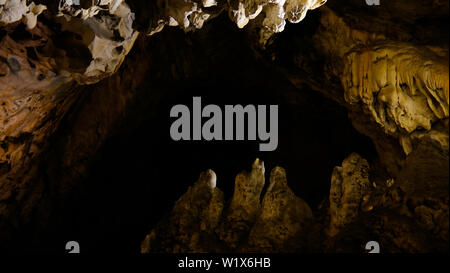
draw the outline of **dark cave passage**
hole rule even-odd
[[[239,70],[236,74],[220,79],[204,79],[166,83],[167,88],[152,117],[142,113],[144,119],[135,130],[115,136],[106,143],[97,162],[92,168],[92,173],[83,184],[83,188],[71,211],[63,214],[79,216],[66,220],[73,237],[84,243],[84,251],[103,251],[138,252],[140,243],[148,230],[170,211],[174,203],[197,179],[201,171],[212,168],[218,176],[217,186],[224,191],[227,199],[231,197],[234,185],[234,177],[244,169],[248,169],[257,156],[266,162],[266,186],[272,168],[278,165],[286,168],[289,186],[314,209],[329,193],[330,176],[333,169],[352,152],[357,152],[369,160],[376,156],[371,141],[355,131],[347,117],[345,110],[311,90],[296,90],[286,81],[268,73],[263,77],[256,76],[242,81]],[[279,146],[274,152],[258,152],[258,141],[187,141],[175,142],[170,138],[169,129],[173,118],[168,117],[171,107],[176,104],[192,105],[192,96],[202,96],[203,104],[279,104]]]
[[[267,186],[272,167],[281,166],[286,169],[288,182],[295,194],[305,200],[313,210],[329,195],[330,179],[333,168],[351,153],[356,152],[370,161],[376,159],[376,152],[370,139],[358,133],[352,126],[345,109],[314,91],[307,89],[298,90],[281,74],[256,58],[246,42],[242,32],[235,29],[226,19],[217,21],[225,31],[221,33],[212,31],[209,25],[199,32],[185,34],[177,29],[170,29],[152,38],[150,44],[154,65],[148,71],[148,80],[138,87],[144,91],[136,100],[137,107],[130,110],[119,130],[106,141],[90,169],[90,173],[74,192],[58,206],[52,216],[54,220],[49,231],[48,240],[36,242],[37,248],[46,244],[46,250],[61,249],[68,240],[77,240],[85,252],[109,252],[138,253],[141,242],[150,229],[170,211],[175,201],[195,182],[202,171],[212,169],[217,175],[217,185],[225,194],[226,200],[232,196],[235,176],[242,170],[251,168],[251,164],[257,157],[265,161]],[[202,96],[202,105],[215,104],[221,107],[227,104],[279,105],[278,131],[278,148],[271,152],[259,152],[259,141],[186,141],[176,142],[171,139],[169,129],[173,119],[169,115],[171,107],[177,104],[184,104],[191,108],[193,96]]]

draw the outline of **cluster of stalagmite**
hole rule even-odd
[[[270,175],[270,183],[261,203],[261,192],[265,184],[265,176],[264,164],[261,160],[256,159],[250,172],[243,171],[236,176],[234,193],[229,206],[225,206],[223,194],[216,186],[216,174],[210,170],[203,172],[198,180],[175,204],[169,215],[154,228],[142,243],[141,248],[142,253],[157,252],[193,252],[256,251],[293,251],[305,246],[304,236],[313,216],[310,207],[292,192],[287,183],[285,169],[278,167],[274,168]]]
[[[139,32],[132,28],[136,15],[125,0],[76,1],[70,0],[49,1],[46,5],[32,2],[28,5],[26,0],[1,0],[0,5],[0,25],[7,25],[23,21],[30,30],[36,27],[38,17],[43,11],[49,10],[57,23],[61,25],[61,31],[70,35],[72,40],[70,46],[75,47],[78,52],[83,52],[82,56],[73,56],[72,49],[67,48],[63,45],[48,45],[50,50],[56,50],[60,61],[55,69],[67,77],[76,80],[82,84],[91,84],[109,76],[116,71],[132,47]],[[263,18],[259,27],[263,44],[274,33],[284,30],[285,20],[296,23],[302,20],[305,16],[307,11],[323,5],[326,1],[302,1],[294,0],[272,1],[265,0],[261,1],[248,0],[244,1],[227,1],[203,0],[173,1],[159,0],[145,5],[150,11],[150,15],[146,15],[142,20],[147,21],[149,27],[143,30],[145,34],[152,35],[162,30],[165,25],[178,26],[186,30],[202,28],[204,22],[227,10],[240,29],[261,13]],[[138,1],[128,1],[133,4]],[[51,36],[55,33],[46,33]]]
[[[280,167],[275,167],[270,174],[270,182],[261,201],[261,193],[264,187],[264,166],[262,160],[256,159],[250,172],[241,172],[236,176],[234,192],[230,203],[224,202],[224,195],[216,186],[216,175],[211,169],[200,174],[199,180],[180,197],[169,214],[154,227],[141,244],[141,253],[167,252],[171,253],[190,252],[272,252],[317,251],[318,246],[324,247],[319,251],[342,252],[364,251],[364,244],[371,239],[379,241],[385,252],[409,252],[440,251],[446,248],[444,241],[448,241],[448,201],[430,196],[425,200],[410,200],[395,184],[395,179],[376,175],[370,175],[371,167],[366,159],[353,152],[342,162],[342,166],[336,166],[331,177],[331,184],[328,202],[329,206],[313,212],[305,201],[295,195],[287,184],[286,171]],[[350,237],[360,246],[345,246]]]

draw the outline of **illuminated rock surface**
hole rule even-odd
[[[291,191],[287,183],[285,170],[277,166],[271,173],[270,183],[261,203],[261,191],[264,185],[264,163],[258,159],[253,163],[252,172],[242,172],[237,175],[233,196],[230,205],[224,208],[223,194],[218,188],[208,186],[215,176],[214,172],[210,171],[201,174],[199,179],[175,204],[168,217],[160,222],[142,242],[141,249],[142,253],[157,252],[220,252],[232,250],[237,251],[293,251],[301,247],[296,239],[304,237],[305,226],[312,221],[312,212],[308,205]],[[294,249],[288,248],[295,245]]]

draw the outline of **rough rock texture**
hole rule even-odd
[[[423,43],[411,42],[409,38],[397,37],[380,33],[367,29],[352,31],[350,24],[328,9],[324,9],[324,15],[321,20],[323,31],[315,34],[320,50],[332,56],[329,68],[340,80],[344,89],[344,99],[355,114],[351,114],[356,128],[371,136],[378,148],[381,157],[386,164],[390,177],[394,177],[396,188],[404,195],[403,202],[414,203],[423,203],[425,199],[432,199],[437,203],[448,203],[448,131],[448,111],[449,107],[448,92],[449,81],[448,62],[448,44],[438,44],[436,40]],[[438,230],[447,230],[448,221],[441,221]],[[424,6],[425,10],[436,10],[442,3],[437,3],[433,6]],[[442,215],[448,214],[448,207],[443,206]],[[398,141],[397,145],[390,140],[391,136]],[[405,156],[399,156],[399,146]],[[358,112],[370,117],[364,118]],[[378,125],[368,125],[374,122]],[[426,217],[422,215],[417,219]],[[414,17],[421,15],[416,13]]]
[[[226,0],[203,0],[171,1],[159,0],[149,4],[145,4],[130,0],[130,4],[135,6],[137,11],[141,7],[146,7],[147,11],[137,14],[137,19],[143,25],[141,30],[149,35],[162,31],[165,26],[178,26],[186,30],[196,29],[200,29],[206,21],[213,18],[223,11],[228,12],[230,19],[234,21],[239,28],[244,28],[252,19],[257,23],[252,27],[257,29],[260,45],[264,45],[273,34],[283,31],[287,20],[292,23],[297,23],[304,19],[308,10],[315,9],[326,3],[326,0]]]
[[[425,130],[430,131],[433,124],[442,119],[448,119],[449,97],[449,89],[448,52],[424,46],[420,46],[404,42],[392,41],[382,35],[363,31],[352,31],[342,18],[337,17],[332,11],[324,8],[324,15],[321,20],[321,24],[327,30],[317,36],[321,50],[332,56],[332,73],[339,77],[345,90],[344,94],[345,102],[351,105],[361,103],[362,112],[368,113],[375,122],[379,124],[386,134],[395,135],[399,140],[406,155],[412,151],[410,136],[414,131]]]
[[[349,117],[357,130],[371,138],[378,152],[380,164],[387,171],[384,180],[393,179],[395,185],[388,191],[393,194],[390,202],[403,207],[401,215],[407,214],[411,217],[417,217],[410,213],[418,203],[423,204],[428,199],[433,199],[432,203],[446,204],[448,200],[449,181],[448,160],[448,88],[449,84],[448,63],[448,36],[442,28],[444,19],[448,17],[448,4],[444,1],[426,1],[416,2],[406,1],[386,2],[376,8],[368,7],[361,1],[348,0],[343,2],[329,1],[326,7],[322,7],[318,22],[318,27],[305,37],[280,39],[280,43],[274,43],[271,52],[272,63],[280,66],[294,84],[299,87],[307,85],[331,98],[349,110]],[[440,215],[446,215],[448,208],[444,205],[437,205]],[[447,230],[447,221],[441,221],[437,230]],[[375,197],[377,205],[381,199]],[[309,30],[306,26],[304,32]]]
[[[413,252],[446,251],[448,239],[448,197],[442,198],[435,196],[431,196],[421,201],[413,201],[396,185],[396,181],[392,178],[381,177],[374,174],[367,161],[356,154],[352,154],[344,160],[341,167],[336,167],[331,178],[329,217],[329,229],[326,231],[329,237],[325,243],[332,252],[352,252],[359,248],[363,251],[363,243],[366,238],[374,238],[382,244],[385,252]],[[351,245],[360,241],[360,245]]]
[[[357,154],[351,154],[348,158],[344,160],[341,167],[336,167],[333,171],[331,179],[330,198],[330,235],[333,236],[339,233],[339,229],[349,223],[355,220],[363,204],[362,205],[364,199],[368,199],[368,194],[370,189],[369,174],[369,166],[368,162]]]
[[[5,1],[0,9],[3,23],[8,23],[3,29],[0,38],[0,129],[0,159],[1,201],[15,199],[19,202],[28,194],[26,189],[33,188],[28,181],[34,179],[38,157],[46,149],[48,140],[56,131],[62,118],[80,96],[80,88],[74,91],[75,81],[79,84],[93,83],[109,76],[117,70],[136,39],[138,33],[131,29],[132,17],[129,8],[120,1],[102,1],[102,8],[89,7],[89,12],[80,7],[72,8],[72,1],[60,2],[58,13],[50,11],[45,15],[48,19],[30,25],[30,19],[23,19],[27,29],[18,21],[23,17],[13,16],[20,11],[27,18],[32,11],[36,15],[44,10],[43,6],[32,3],[25,7],[25,1]],[[11,212],[3,202],[0,206],[1,215],[8,216]],[[103,14],[97,15],[101,9]]]
[[[273,1],[261,0],[230,0],[230,5],[229,14],[238,27],[242,28],[249,23],[249,21],[256,18],[261,12],[263,16],[256,20],[258,25],[257,27],[259,31],[259,43],[264,45],[274,33],[282,32],[284,30],[287,20],[292,23],[297,23],[301,21],[305,18],[307,11],[317,8],[326,3],[326,0],[277,0]]]
[[[301,250],[305,248],[305,236],[307,233],[307,228],[313,220],[313,214],[308,204],[294,194],[287,184],[286,171],[280,167],[276,167],[271,171],[270,178],[270,183],[262,201],[262,206],[260,215],[254,224],[249,235],[249,248],[254,251],[265,252],[275,252],[279,251],[288,252],[292,252]]]
[[[48,6],[32,2],[28,5],[22,0],[12,0],[0,5],[0,22],[5,25],[8,32],[15,30],[27,35],[38,35],[33,37],[34,43],[26,46],[30,48],[27,53],[28,57],[43,65],[50,60],[54,61],[51,68],[53,72],[75,80],[82,84],[89,84],[94,83],[116,72],[118,68],[133,45],[138,33],[132,27],[134,15],[124,1],[103,0],[95,4],[76,5],[74,1],[49,1]],[[37,25],[37,16],[48,9],[46,15],[41,15],[53,21]],[[22,19],[28,30],[21,30],[18,24]],[[23,53],[18,55],[22,57]]]
[[[35,28],[37,21],[37,16],[43,12],[46,8],[46,6],[41,4],[36,4],[33,2],[27,4],[28,1],[24,0],[2,0],[0,3],[0,26],[5,25],[16,22],[22,20],[26,25],[30,29]]]
[[[219,228],[219,238],[232,248],[236,248],[243,236],[248,236],[248,234],[257,217],[261,212],[260,195],[265,183],[264,173],[265,175],[264,163],[258,159],[256,159],[252,166],[252,169],[250,173],[242,172],[237,175],[235,181],[235,188],[231,203],[226,212],[225,219],[221,224]]]
[[[80,5],[74,5],[73,0],[62,0],[59,4],[59,11],[58,16],[62,16],[65,20],[58,20],[62,25],[62,31],[69,31],[79,35],[79,40],[89,51],[92,59],[83,73],[72,75],[81,83],[94,83],[105,77],[109,76],[116,71],[133,45],[138,34],[132,27],[134,16],[129,7],[124,1],[108,0],[97,1],[97,5],[88,5],[84,7]]]
[[[270,177],[270,184],[265,194],[261,205],[260,196],[264,183],[264,163],[257,158],[252,166],[252,172],[242,172],[237,175],[233,196],[230,205],[224,209],[223,193],[215,187],[216,178],[214,173],[210,170],[201,174],[199,179],[175,204],[169,215],[159,223],[146,237],[141,246],[141,253],[162,252],[227,252],[231,250],[241,252],[255,251],[260,252],[283,251],[293,251],[301,249],[302,245],[299,245],[299,239],[305,236],[306,227],[312,220],[312,212],[308,205],[294,194],[288,186],[284,169],[277,167],[272,170]]]
[[[431,138],[438,142],[442,151],[448,151],[448,88],[449,84],[448,71],[448,40],[438,25],[440,21],[448,12],[448,2],[429,2],[411,3],[404,1],[393,3],[386,3],[377,8],[368,7],[361,1],[347,1],[340,5],[333,1],[321,9],[319,26],[312,35],[312,41],[305,43],[292,39],[285,44],[297,49],[278,48],[272,57],[276,64],[286,60],[279,51],[289,49],[291,60],[286,72],[293,83],[299,86],[307,84],[348,108],[356,128],[373,139],[384,162],[393,161],[385,165],[393,172],[397,173],[403,164],[404,156],[387,147],[394,138],[398,143],[391,146],[400,146],[405,156],[410,154],[418,144],[418,136]],[[412,21],[425,20],[429,14],[431,23],[411,28]],[[317,60],[325,61],[317,64]],[[394,152],[397,156],[388,154]]]

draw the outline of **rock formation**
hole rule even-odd
[[[283,251],[296,248],[284,243],[297,242],[298,251],[311,249],[307,242],[318,240],[326,246],[320,250],[355,251],[355,246],[346,246],[346,237],[360,241],[368,233],[386,244],[392,252],[448,251],[448,238],[449,114],[448,1],[390,1],[374,8],[358,0],[329,1],[283,0],[201,0],[178,1],[102,0],[91,1],[57,0],[42,1],[0,0],[0,247],[10,244],[25,230],[45,230],[52,222],[55,209],[86,178],[96,157],[109,138],[121,131],[125,124],[132,126],[140,111],[152,111],[165,94],[154,82],[187,79],[192,71],[188,64],[193,56],[214,59],[218,39],[226,23],[243,30],[229,39],[246,39],[248,52],[297,88],[299,96],[307,88],[314,90],[345,108],[355,129],[372,140],[378,155],[372,162],[354,153],[342,161],[342,166],[330,169],[331,185],[323,210],[309,207],[289,189],[283,169],[276,168],[271,172],[270,184],[264,194],[264,165],[258,160],[249,173],[243,172],[236,177],[234,194],[229,204],[223,202],[223,195],[215,186],[215,175],[209,171],[202,174],[198,181],[175,205],[171,214],[159,226],[178,221],[179,227],[165,237],[157,226],[143,244],[142,251]],[[200,33],[196,39],[181,40],[171,32],[178,28],[187,33]],[[198,48],[194,41],[208,41],[208,46]],[[199,75],[208,70],[206,66],[196,68]],[[193,207],[185,208],[190,201]]]
[[[148,35],[152,35],[163,30],[164,26],[178,26],[186,30],[202,28],[203,24],[223,11],[228,13],[230,19],[234,21],[239,28],[244,28],[252,20],[257,21],[254,26],[257,30],[260,44],[264,45],[273,34],[283,31],[287,20],[292,23],[297,23],[304,19],[308,10],[315,9],[326,3],[326,0],[312,0],[308,1],[290,0],[277,0],[273,1],[267,0],[207,0],[169,1],[158,0],[154,3],[150,4],[154,10],[150,18],[144,15],[137,19],[140,21],[148,20],[142,24],[147,26],[144,30]],[[137,1],[130,1],[132,4],[136,2],[136,6],[145,6],[149,4],[141,4]]]
[[[37,16],[43,12],[46,8],[46,6],[41,4],[36,4],[33,2],[27,5],[27,1],[23,0],[13,0],[9,1],[3,0],[0,3],[0,23],[4,25],[16,22],[22,20],[24,24],[26,24],[27,28],[31,29],[35,27],[37,22]]]
[[[220,239],[233,249],[237,247],[243,236],[247,236],[256,219],[261,212],[260,197],[261,192],[265,183],[264,172],[265,174],[264,163],[258,159],[256,159],[252,166],[252,170],[250,173],[244,172],[237,174],[235,181],[235,189],[230,206],[226,209],[225,219],[221,224],[219,228],[219,232]]]
[[[449,53],[430,47],[416,45],[401,41],[393,41],[382,35],[365,31],[351,31],[349,26],[332,11],[324,8],[325,14],[321,20],[321,24],[327,30],[317,36],[320,49],[335,58],[332,62],[332,73],[340,78],[344,91],[344,99],[349,105],[362,104],[362,111],[369,114],[374,121],[389,135],[393,135],[397,137],[406,155],[412,151],[411,137],[415,131],[425,130],[430,131],[434,123],[448,118],[449,91],[448,86],[448,60],[444,57]],[[331,35],[325,32],[332,32]]]
[[[216,175],[211,169],[201,174],[198,181],[176,202],[173,209],[168,218],[158,225],[145,239],[141,246],[141,252],[146,253],[153,251],[157,251],[178,253],[189,252],[206,252],[211,248],[208,237],[212,236],[222,214],[223,206],[223,193],[216,186]]]
[[[224,208],[223,193],[215,187],[216,176],[210,169],[201,174],[199,179],[175,204],[170,214],[157,225],[146,237],[141,246],[142,253],[166,252],[172,253],[187,252],[227,252],[231,250],[239,252],[289,252],[316,251],[317,245],[323,245],[329,252],[348,252],[363,251],[368,238],[374,238],[380,242],[385,252],[411,252],[444,251],[446,247],[444,242],[448,241],[448,199],[444,202],[431,198],[423,203],[402,204],[402,193],[394,185],[393,179],[383,180],[376,176],[370,174],[370,167],[367,160],[354,153],[343,161],[342,165],[335,168],[332,175],[329,202],[329,207],[315,212],[316,218],[307,203],[293,193],[287,183],[285,169],[276,166],[270,173],[270,181],[261,203],[260,196],[264,180],[264,164],[257,158],[250,173],[244,172],[237,175],[233,196],[230,205]],[[352,243],[359,242],[356,246],[346,242],[350,238]]]
[[[331,181],[329,216],[329,228],[326,232],[329,237],[326,241],[333,250],[346,252],[350,251],[351,246],[341,247],[346,245],[344,241],[352,237],[362,242],[369,236],[378,239],[387,252],[416,252],[443,251],[446,247],[444,242],[448,240],[448,223],[444,221],[434,222],[430,219],[444,219],[448,213],[448,206],[443,204],[448,203],[448,198],[442,199],[436,196],[430,196],[422,201],[412,201],[396,183],[394,178],[376,176],[370,168],[368,162],[357,154],[352,154],[342,162],[342,166],[334,169]],[[363,249],[362,245],[358,246]]]
[[[342,167],[336,167],[333,172],[331,179],[330,198],[330,235],[333,236],[339,233],[339,229],[349,223],[355,220],[359,212],[363,205],[363,201],[366,201],[369,197],[368,195],[370,187],[369,177],[369,166],[367,161],[356,154],[353,154],[343,161]]]
[[[270,183],[264,196],[262,202],[262,207],[260,215],[254,224],[249,235],[249,245],[251,250],[262,252],[274,252],[281,251],[291,252],[304,249],[306,243],[304,238],[307,233],[307,228],[313,220],[312,211],[305,201],[295,195],[289,187],[286,178],[286,171],[280,167],[276,167],[271,171],[270,178]]]
[[[255,251],[262,252],[283,251],[292,251],[301,249],[299,238],[304,238],[307,225],[312,222],[312,212],[308,205],[291,191],[287,183],[285,170],[279,167],[273,169],[270,176],[270,182],[261,204],[260,197],[264,184],[264,163],[257,158],[252,166],[251,172],[242,172],[237,175],[233,196],[228,207],[224,207],[223,193],[216,187],[216,177],[214,172],[209,170],[201,174],[199,179],[175,204],[170,214],[155,227],[146,237],[141,246],[141,253],[164,252],[178,253],[183,252],[224,252],[232,250],[240,252]]]

